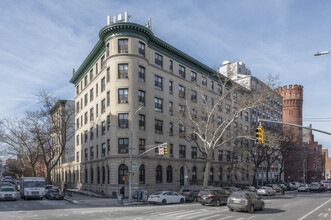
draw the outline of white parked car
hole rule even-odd
[[[276,191],[270,187],[269,187],[263,186],[265,187],[262,187],[257,190],[257,194],[260,195],[275,195],[276,193]]]
[[[17,200],[17,193],[14,187],[10,187],[4,186],[0,188],[0,200]]]
[[[162,205],[173,203],[184,203],[185,201],[185,197],[181,195],[177,194],[177,192],[167,191],[161,191],[150,194],[148,198],[148,202],[152,204],[164,204]]]

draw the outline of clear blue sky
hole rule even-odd
[[[128,11],[132,17],[130,21],[145,25],[150,16],[152,20],[152,30],[156,36],[211,67],[219,67],[224,60],[243,61],[250,69],[253,75],[262,79],[269,73],[279,76],[281,85],[299,84],[304,86],[304,125],[312,123],[314,128],[331,132],[330,120],[317,123],[307,118],[331,118],[331,98],[330,85],[331,55],[313,57],[315,52],[331,49],[331,1],[325,0],[316,1],[306,0],[221,0],[210,1],[170,0],[165,1],[151,0],[116,1],[108,0],[55,0],[26,1],[18,0],[1,0],[0,7],[0,116],[22,115],[24,111],[35,107],[37,102],[35,95],[38,91],[45,89],[64,99],[74,99],[74,86],[69,83],[73,68],[77,69],[98,40],[99,30],[106,25],[106,16]],[[315,139],[325,147],[331,149],[331,136],[315,133]]]

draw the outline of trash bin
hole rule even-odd
[[[123,204],[124,195],[123,194],[119,194],[121,195],[118,195],[117,202],[119,204]]]

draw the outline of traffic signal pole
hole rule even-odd
[[[259,119],[258,122],[260,123],[262,122],[273,123],[287,125],[301,128],[305,128],[306,129],[315,131],[329,135],[331,135],[331,133],[317,129],[312,128],[299,125],[295,124],[288,123],[275,121],[263,119]]]

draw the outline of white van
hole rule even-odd
[[[43,177],[22,177],[21,180],[21,187],[20,192],[21,198],[25,199],[32,198],[36,198],[43,199],[43,198],[45,194],[45,178]]]

